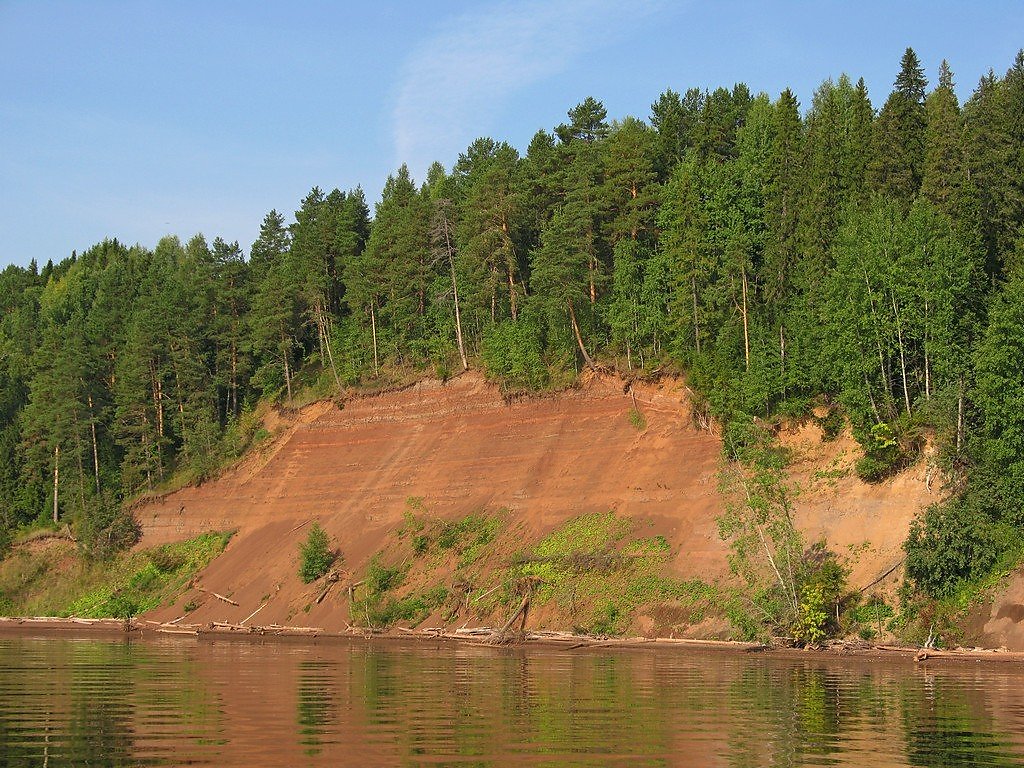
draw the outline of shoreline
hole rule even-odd
[[[933,662],[955,665],[975,663],[1024,663],[1024,652],[980,648],[926,649],[910,646],[860,644],[838,642],[815,648],[800,648],[741,641],[654,637],[605,638],[554,631],[529,631],[506,642],[494,642],[495,629],[488,627],[449,629],[443,628],[411,629],[401,627],[379,630],[351,627],[344,631],[330,631],[317,627],[283,626],[248,626],[220,623],[197,625],[165,624],[151,620],[91,619],[56,617],[0,617],[0,635],[26,635],[142,638],[173,637],[206,640],[273,641],[322,640],[410,641],[504,649],[546,648],[566,650],[636,650],[647,649],[700,651],[730,655],[751,654],[779,659],[866,660],[907,662],[917,665]]]

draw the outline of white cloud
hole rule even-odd
[[[585,53],[607,43],[637,25],[662,4],[661,0],[626,2],[611,0],[533,0],[522,3],[492,3],[446,21],[435,34],[414,49],[403,67],[394,113],[394,140],[397,163],[407,162],[417,179],[421,179],[430,161],[453,157],[477,136],[473,127],[486,122],[486,117],[501,107],[507,97],[521,89],[564,71]]]

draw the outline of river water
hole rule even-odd
[[[684,650],[617,651],[504,648],[377,641],[134,640],[0,635],[0,766],[124,766],[133,765],[308,766],[372,765],[551,766],[1006,766],[1024,763],[1024,667],[1008,664],[928,667],[905,663],[809,656],[795,659]]]

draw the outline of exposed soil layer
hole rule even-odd
[[[314,600],[322,587],[298,582],[298,547],[313,520],[319,521],[343,553],[341,584],[361,577],[368,562],[402,523],[412,498],[433,517],[453,520],[475,511],[504,509],[526,545],[580,514],[609,511],[636,521],[651,536],[665,536],[673,552],[670,568],[679,577],[713,581],[728,576],[727,549],[717,536],[716,518],[723,509],[717,481],[721,451],[719,438],[693,426],[686,386],[677,379],[633,386],[631,393],[619,377],[593,376],[576,390],[553,396],[507,401],[494,386],[472,372],[445,383],[427,381],[401,391],[354,399],[344,404],[318,403],[296,413],[275,415],[274,440],[220,479],[142,503],[136,509],[146,547],[212,530],[238,529],[224,553],[199,577],[200,606],[189,613],[189,622],[239,622],[259,608],[254,624],[300,624],[340,631],[349,620],[343,599]],[[795,455],[794,478],[802,490],[797,499],[797,522],[813,539],[821,535],[850,560],[854,585],[865,586],[899,562],[910,519],[932,497],[923,465],[877,486],[864,484],[851,471],[857,452],[849,437],[824,444],[816,427],[809,425],[782,436]],[[185,596],[175,605],[152,616],[166,621],[181,615]],[[635,401],[647,425],[640,429],[629,417]],[[556,626],[559,616],[546,613],[531,620]],[[658,633],[656,620],[639,625],[644,633]],[[215,592],[238,604],[210,597]]]
[[[992,598],[989,611],[978,611],[976,615],[972,615],[967,629],[970,640],[986,647],[1005,648],[1012,650],[1024,650],[1024,568],[1019,568]]]

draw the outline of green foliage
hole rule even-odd
[[[100,495],[91,499],[76,521],[76,531],[80,546],[87,557],[101,560],[108,559],[137,542],[141,534],[139,526],[132,513],[104,495]]]
[[[458,557],[458,567],[463,568],[474,563],[487,547],[495,538],[501,529],[502,521],[496,517],[490,517],[480,514],[471,514],[460,521],[443,524],[437,540],[441,549],[452,549]]]
[[[796,623],[793,628],[794,637],[805,645],[816,646],[827,636],[826,626],[829,618],[827,602],[821,585],[804,585],[801,595]]]
[[[816,420],[822,432],[822,442],[828,442],[834,441],[841,433],[846,424],[844,412],[841,407],[828,408],[828,410],[824,417]]]
[[[647,421],[645,415],[637,408],[633,407],[629,411],[628,417],[631,424],[637,431],[643,432],[647,427]]]
[[[640,609],[669,602],[686,609],[691,623],[697,623],[716,603],[720,595],[715,588],[700,581],[682,581],[663,575],[671,556],[670,547],[664,537],[636,538],[633,522],[608,512],[580,516],[569,521],[546,536],[530,550],[520,554],[505,573],[503,604],[510,605],[513,601],[513,586],[526,576],[540,580],[534,599],[539,605],[552,601],[572,616],[578,616],[576,627],[578,631],[601,635],[620,634]],[[596,606],[594,613],[583,614],[584,606]]]
[[[990,571],[1000,558],[1019,538],[1019,534],[1011,527],[993,520],[968,500],[955,498],[944,503],[931,505],[913,521],[904,548],[907,554],[906,577],[913,586],[928,596],[939,598],[951,596],[967,583],[977,579]]]
[[[894,427],[886,422],[872,425],[868,438],[864,442],[864,455],[856,462],[856,470],[859,477],[867,482],[879,482],[893,475],[907,464],[909,457],[902,447]]]
[[[365,578],[367,591],[372,595],[381,595],[401,585],[405,575],[404,571],[396,566],[385,566],[375,557],[370,563]]]
[[[391,594],[402,586],[407,572],[401,567],[383,565],[378,555],[371,560],[364,578],[363,595],[352,603],[352,616],[356,619],[362,619],[371,627],[388,627],[400,621],[408,622],[415,626],[444,604],[448,597],[448,590],[440,585],[421,591],[414,591],[401,597]]]
[[[493,326],[484,334],[481,350],[481,357],[485,371],[491,377],[499,381],[507,391],[533,391],[543,388],[547,382],[549,374],[543,358],[543,349],[539,328],[526,320],[513,321],[509,320]]]
[[[230,538],[231,533],[207,533],[190,540],[162,546],[141,552],[120,553],[103,560],[82,559],[73,569],[55,568],[46,553],[35,554],[19,553],[0,563],[0,593],[9,596],[10,612],[93,618],[129,618],[173,601],[186,587],[189,581],[221,552]]]
[[[823,541],[805,548],[804,538],[793,522],[792,504],[793,492],[780,470],[761,464],[746,466],[736,462],[722,476],[722,488],[729,501],[726,512],[718,519],[719,534],[730,545],[729,567],[745,586],[733,595],[733,600],[747,606],[732,609],[729,615],[737,621],[734,626],[748,637],[792,631],[799,641],[813,645],[840,630],[835,618],[845,594],[847,570]]]
[[[315,520],[306,539],[300,546],[300,559],[299,576],[303,583],[310,583],[326,575],[336,558],[336,553],[332,551],[328,535]]]

